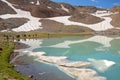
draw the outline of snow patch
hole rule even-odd
[[[101,72],[104,72],[111,67],[116,64],[115,62],[107,60],[100,60],[92,59],[88,59],[88,61],[92,62],[92,64],[95,68]]]
[[[26,18],[30,20],[26,23],[17,28],[11,29],[14,31],[18,32],[25,31],[29,31],[38,29],[42,29],[42,27],[40,27],[41,25],[40,21],[39,23],[40,18],[34,17],[32,16],[30,12],[21,10],[22,9],[16,9],[15,6],[14,8],[12,4],[5,0],[1,0],[6,3],[15,11],[16,11],[17,14],[8,14],[0,15],[0,18],[6,19],[11,18]]]
[[[52,7],[47,6],[47,8],[52,9]]]
[[[40,4],[39,0],[37,0],[37,1],[36,5],[40,5]]]
[[[72,77],[77,79],[75,80],[106,80],[106,78],[105,77],[97,76],[97,75],[96,71],[92,70],[93,69],[79,68],[72,68],[64,67],[60,67],[58,68]]]
[[[72,16],[64,16],[58,17],[48,18],[48,19],[56,21],[64,24],[65,25],[75,25],[87,27],[93,29],[91,30],[99,31],[103,31],[114,28],[114,26],[113,26],[109,23],[113,20],[109,17],[108,16],[113,14],[117,14],[118,13],[113,13],[105,11],[97,11],[96,13],[92,14],[91,15],[104,19],[104,21],[94,24],[86,24],[77,22],[71,21],[68,19]],[[63,6],[64,5],[61,5],[63,9],[64,9]]]
[[[64,24],[65,25],[75,25],[87,27],[93,29],[91,30],[99,31],[103,31],[109,29],[114,28],[110,23],[112,19],[108,17],[104,17],[105,20],[99,23],[93,24],[86,24],[77,22],[71,21],[68,19],[72,16],[60,16],[62,17],[58,17],[48,18],[48,19],[56,21]]]
[[[32,4],[34,4],[34,2],[29,2]]]
[[[69,12],[69,9],[65,8],[61,3],[61,7],[64,11]]]

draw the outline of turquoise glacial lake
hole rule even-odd
[[[32,47],[30,47],[22,50],[23,51],[25,50],[33,52],[44,52],[45,54],[45,56],[52,56],[56,57],[65,56],[70,61],[80,61],[89,62],[93,63],[93,65],[88,67],[87,68],[91,69],[97,72],[97,75],[103,77],[107,79],[105,80],[120,80],[120,37],[114,37],[98,36],[80,37],[76,36],[78,37],[65,37],[53,38],[37,39],[33,39],[21,40],[20,42],[28,45]],[[19,65],[15,67],[15,69],[20,71],[20,73],[26,76],[32,75],[34,76],[33,79],[40,80],[77,80],[77,79],[72,77],[65,72],[60,70],[59,68],[54,65],[49,64],[42,61],[35,61],[35,59],[37,58],[22,54],[24,52],[21,52],[21,54],[16,56],[13,60],[14,60],[14,64],[18,64]],[[115,64],[105,65],[104,62],[101,61],[106,61],[106,64],[110,62]]]

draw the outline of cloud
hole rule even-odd
[[[99,2],[96,0],[90,0],[93,2]]]
[[[118,5],[120,6],[120,3],[116,2],[112,4],[115,6],[119,6]]]
[[[94,2],[97,0],[90,0]]]

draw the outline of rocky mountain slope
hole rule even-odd
[[[7,5],[8,4],[2,1],[0,1],[0,15],[7,14],[15,14],[16,13],[11,7]]]
[[[107,31],[111,30],[115,31],[116,29],[119,33],[120,22],[119,24],[120,14],[120,7],[118,6],[114,7],[110,9],[106,9],[98,8],[91,6],[73,6],[69,4],[63,3],[56,3],[50,0],[1,0],[0,3],[0,31],[6,31],[8,30],[17,32],[35,31],[35,30],[39,31],[54,32],[70,32],[68,33],[74,32],[79,33],[84,32]]]
[[[75,14],[70,17],[69,20],[82,23],[87,24],[93,24],[98,23],[104,20],[104,19],[91,15],[88,13],[77,13],[79,14]]]

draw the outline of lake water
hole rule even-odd
[[[62,68],[59,66],[57,60],[52,63],[51,63],[53,58],[54,61],[54,58],[67,57],[67,60],[67,61],[72,62],[76,62],[80,61],[92,63],[90,64],[92,65],[85,67],[85,69],[89,69],[94,71],[97,72],[97,76],[102,77],[101,79],[91,79],[94,80],[103,80],[103,78],[107,80],[120,80],[120,37],[115,37],[97,36],[91,36],[87,37],[67,37],[55,38],[37,39],[33,39],[21,40],[20,42],[28,45],[31,46],[30,48],[22,49],[19,56],[18,54],[12,61],[14,64],[18,64],[17,65],[15,68],[15,69],[20,71],[20,73],[26,76],[32,75],[34,76],[33,79],[40,80],[86,80],[84,79],[80,79],[82,78],[78,76],[80,75],[74,76],[71,72],[70,74],[70,70]],[[38,54],[44,53],[44,56],[42,56]],[[77,68],[73,70],[77,70],[81,68]],[[48,61],[45,61],[48,58],[46,57],[49,57]],[[35,53],[37,53],[38,56],[37,57]],[[61,60],[66,60],[66,58],[64,59]],[[46,58],[44,61],[44,59],[44,57]]]

